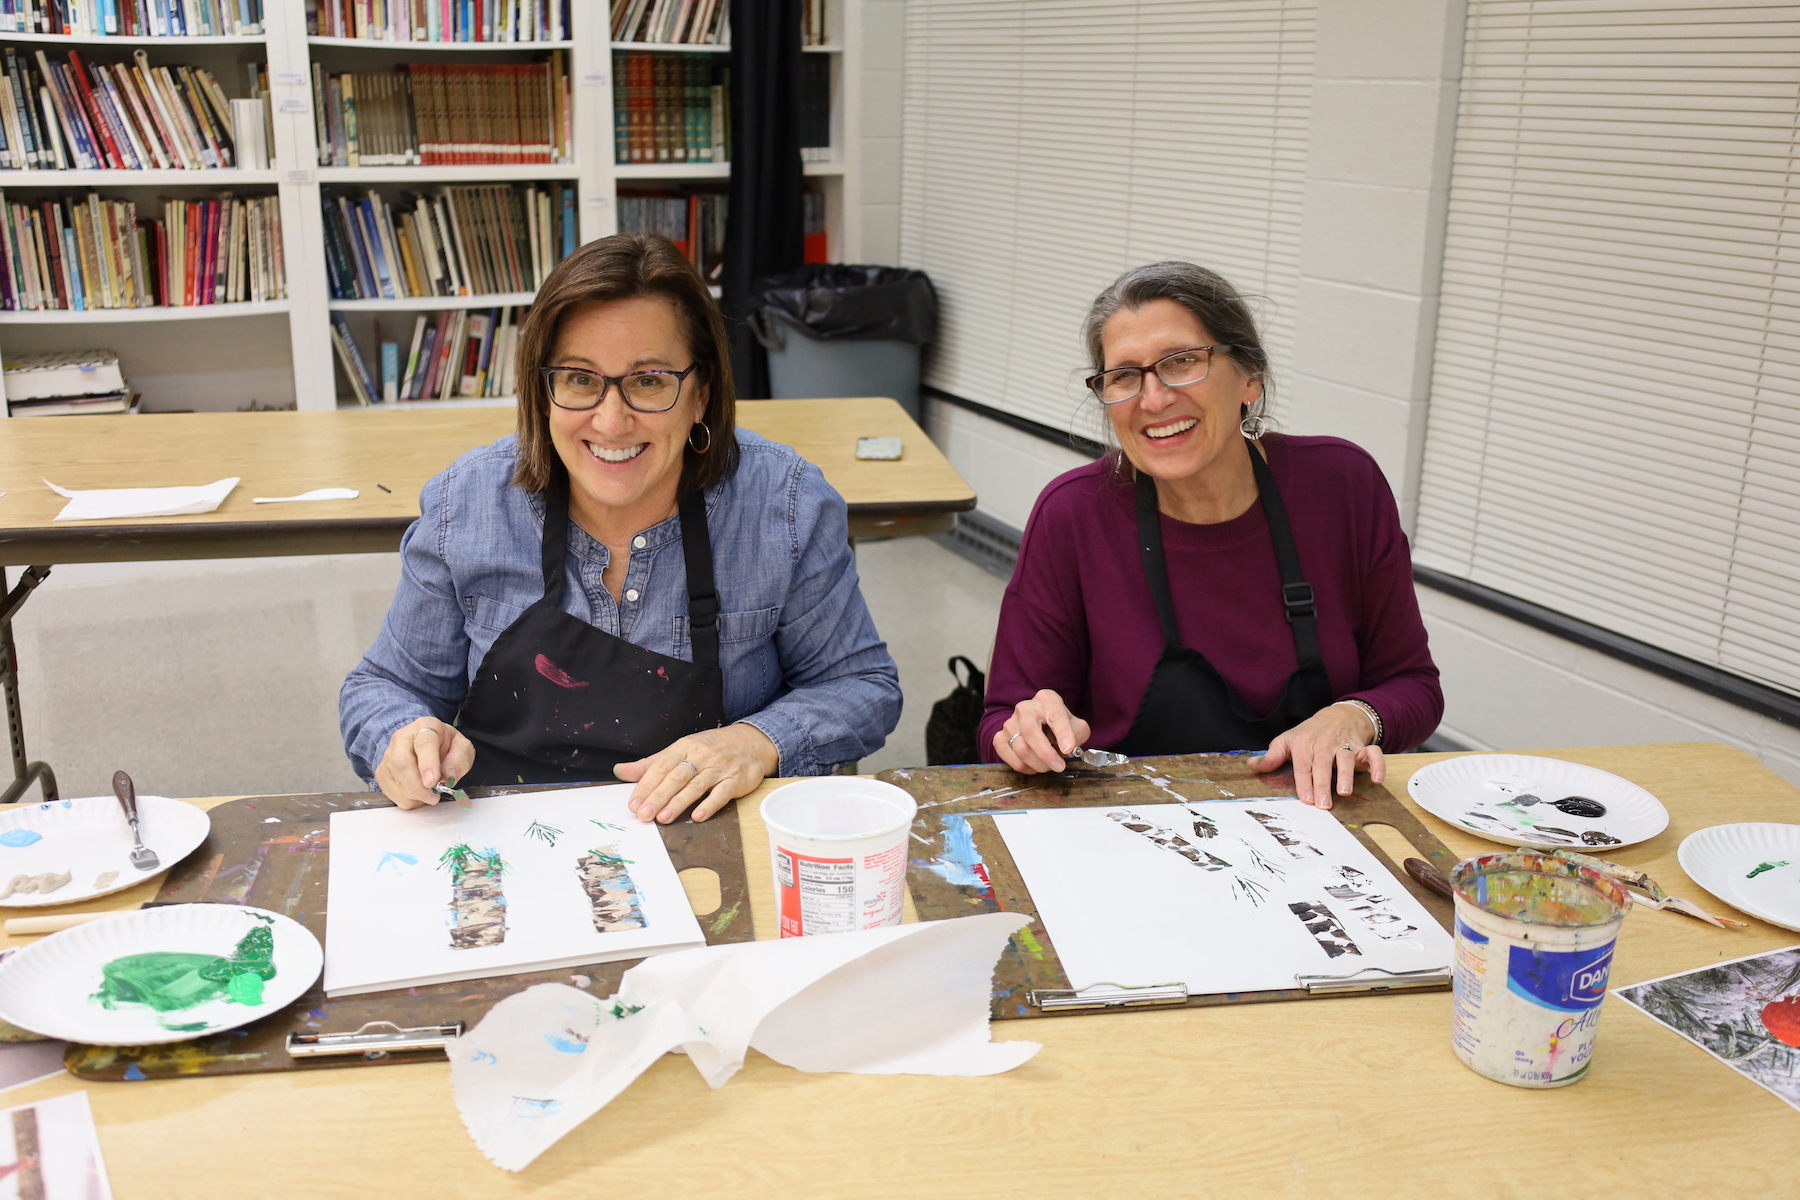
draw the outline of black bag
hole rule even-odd
[[[947,667],[960,684],[952,693],[934,704],[925,731],[927,766],[979,763],[978,729],[985,707],[985,676],[970,660],[962,656],[954,656],[948,662]],[[967,681],[956,675],[959,662],[967,670]]]
[[[787,273],[755,279],[751,288],[754,307],[764,314],[777,312],[817,340],[893,340],[922,345],[934,340],[937,323],[937,299],[931,281],[923,272],[903,268],[837,264],[812,264]]]

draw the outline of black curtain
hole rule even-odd
[[[802,0],[737,0],[731,6],[731,167],[728,214],[721,285],[737,394],[749,398],[768,398],[770,390],[766,356],[743,320],[751,307],[750,284],[761,276],[792,270],[804,263],[803,167],[800,152],[800,84]]]

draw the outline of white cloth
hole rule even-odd
[[[615,1097],[661,1055],[676,1048],[687,1054],[712,1088],[721,1087],[742,1066],[749,1047],[799,1071],[987,1076],[1008,1070],[1031,1058],[1040,1046],[1026,1041],[992,1042],[988,1029],[993,966],[1011,935],[1031,921],[1020,913],[991,913],[952,920],[887,927],[879,930],[698,948],[653,957],[624,973],[618,995],[605,1001],[571,986],[543,983],[499,1002],[475,1028],[448,1046],[453,1091],[466,1127],[491,1162],[517,1172]]]
[[[75,491],[62,488],[44,479],[45,485],[70,501],[53,520],[59,521],[92,520],[114,520],[158,516],[196,514],[215,511],[239,481],[239,477],[229,477],[204,486],[153,488],[105,489]]]

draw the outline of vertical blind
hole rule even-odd
[[[1800,6],[1604,0],[1471,0],[1415,554],[1417,561],[1762,683],[1800,692],[1800,194],[1795,185],[1795,134],[1800,115]]]
[[[1127,267],[1172,257],[1212,267],[1258,301],[1259,318],[1278,379],[1291,343],[1316,3],[1297,0],[910,0],[906,6],[902,262],[930,273],[942,302],[941,335],[927,363],[927,382],[954,394],[1059,428],[1076,427],[1084,362],[1078,327],[1093,297]]]

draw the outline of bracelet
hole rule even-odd
[[[1355,706],[1371,720],[1375,733],[1371,745],[1380,745],[1384,735],[1384,727],[1381,717],[1373,707],[1364,701],[1357,699],[1346,699],[1335,702],[1332,706],[1345,705]]]

